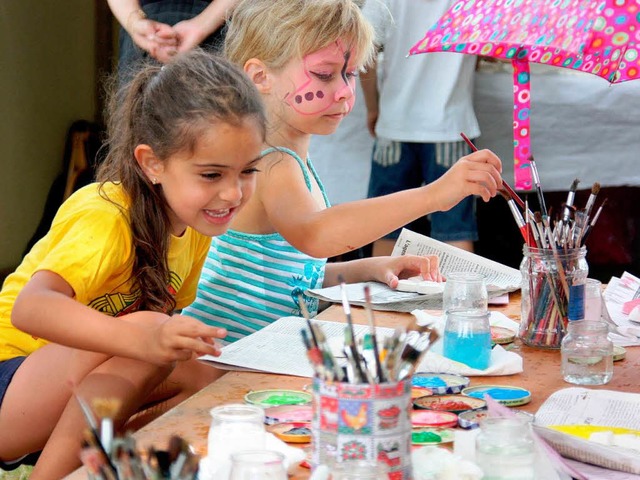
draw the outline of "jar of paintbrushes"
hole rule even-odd
[[[586,248],[536,248],[525,245],[523,249],[524,256],[520,266],[522,277],[521,321],[519,331],[519,337],[526,344],[530,346],[553,349],[559,349],[569,321],[582,319],[584,315],[584,289],[588,273],[588,265],[586,259]]]

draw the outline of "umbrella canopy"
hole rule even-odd
[[[640,0],[462,0],[455,3],[411,50],[410,54],[445,51],[511,60],[514,68],[514,176],[516,189],[532,189],[532,176],[528,161],[531,154],[529,134],[530,92],[529,62],[558,66],[595,74],[612,83],[640,78],[640,57],[637,44],[640,39]]]

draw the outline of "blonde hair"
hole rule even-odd
[[[370,64],[374,55],[374,32],[372,27],[362,14],[355,0],[241,0],[232,13],[229,21],[225,44],[225,55],[233,62],[241,67],[251,58],[257,58],[270,68],[279,69],[292,59],[302,58],[306,55],[321,49],[340,39],[345,40],[353,55],[352,59],[358,67],[363,68]]]

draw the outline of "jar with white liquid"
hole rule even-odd
[[[533,438],[531,434],[529,422],[519,418],[489,417],[481,421],[480,426],[481,430],[476,439],[476,462],[484,473],[483,480],[535,480],[534,462],[535,452]]]
[[[229,404],[213,408],[210,412],[212,419],[208,437],[208,455],[216,458],[229,460],[232,454],[248,450],[264,450],[266,438],[264,423],[264,410],[259,406],[243,404]]]

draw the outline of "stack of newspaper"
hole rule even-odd
[[[493,298],[519,289],[521,284],[521,274],[518,270],[417,233],[403,229],[395,245],[392,256],[409,255],[438,255],[440,270],[445,277],[450,273],[459,271],[480,273],[485,276],[489,297]],[[347,285],[347,294],[350,304],[363,306],[365,302],[364,295],[364,285],[369,284],[371,293],[372,307],[377,310],[386,310],[404,312],[410,312],[416,309],[428,309],[437,310],[442,308],[442,294],[429,295],[393,290],[384,284],[372,282]],[[307,294],[329,302],[340,303],[342,298],[340,286],[309,290]]]

